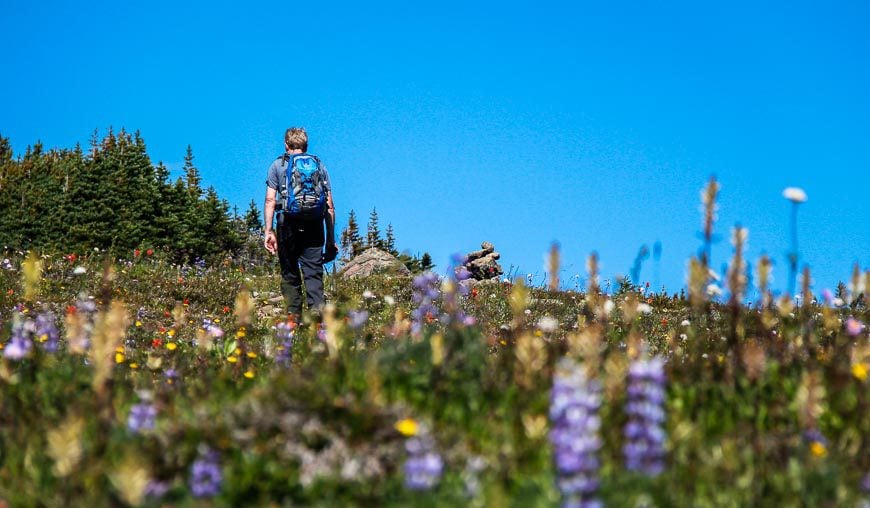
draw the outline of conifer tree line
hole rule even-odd
[[[379,224],[379,218],[376,208],[372,208],[366,230],[365,241],[361,236],[359,224],[354,210],[350,210],[347,226],[342,232],[340,238],[341,261],[346,263],[366,250],[373,247],[388,252],[399,259],[413,274],[433,269],[435,266],[429,253],[425,251],[422,256],[413,256],[406,252],[399,252],[396,248],[396,237],[391,223],[387,225],[385,236],[382,237]]]
[[[165,249],[179,262],[239,249],[249,233],[260,230],[259,214],[255,206],[243,217],[230,213],[228,203],[219,197],[213,187],[202,189],[202,180],[189,145],[184,161],[183,176],[171,182],[169,170],[161,163],[153,165],[147,153],[145,143],[138,131],[132,134],[122,130],[116,134],[110,129],[101,140],[94,132],[87,153],[78,145],[73,149],[53,149],[46,151],[40,143],[28,148],[23,156],[15,158],[8,138],[0,138],[0,246],[13,249],[38,249],[60,252],[79,252],[96,248],[122,253],[144,248]]]

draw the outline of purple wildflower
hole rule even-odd
[[[139,433],[145,430],[150,430],[154,429],[156,420],[157,413],[156,409],[153,405],[145,403],[133,405],[128,416],[127,426],[130,431],[134,433]]]
[[[830,289],[826,288],[822,291],[822,294],[825,304],[830,306],[833,302],[834,298],[834,294],[833,293]]]
[[[168,491],[170,486],[168,482],[151,479],[145,487],[144,496],[154,499],[159,499],[163,497]]]
[[[203,319],[202,329],[212,337],[217,338],[223,337],[225,333],[223,329],[221,328],[211,320],[206,318],[207,319]]]
[[[219,493],[222,480],[222,473],[220,467],[218,453],[212,450],[207,449],[200,453],[200,457],[191,464],[191,473],[189,485],[192,493],[194,497],[212,497]]]
[[[853,337],[856,337],[861,334],[865,327],[865,325],[860,321],[854,318],[850,317],[846,323],[846,330],[848,334]]]
[[[443,460],[435,449],[435,443],[426,430],[422,429],[419,435],[411,437],[406,441],[405,447],[408,457],[404,465],[404,476],[406,488],[410,490],[429,490],[438,484],[443,473]]]
[[[602,506],[596,495],[599,486],[598,473],[600,464],[596,454],[603,444],[599,435],[600,421],[598,413],[601,403],[601,386],[597,380],[588,378],[582,367],[576,362],[566,358],[560,361],[554,376],[550,405],[550,417],[552,424],[549,438],[552,444],[558,487],[562,495],[563,506]]]
[[[16,313],[13,319],[13,323],[11,333],[11,337],[3,351],[3,357],[15,360],[20,360],[28,356],[32,348],[32,342],[31,337],[35,328],[33,321],[24,319],[21,314]]]
[[[863,477],[860,486],[861,492],[864,494],[870,494],[870,473],[866,473]]]
[[[664,359],[658,357],[647,360],[643,359],[634,361],[629,368],[626,410],[629,419],[624,429],[625,442],[623,452],[627,469],[640,472],[649,476],[656,476],[664,471],[664,444],[666,436],[663,426],[665,415],[663,407],[665,399],[665,388]]]
[[[45,312],[37,315],[35,322],[35,335],[40,341],[44,350],[48,352],[56,352],[58,347],[59,333],[56,323],[55,315],[50,312]]]
[[[275,329],[275,338],[279,345],[276,357],[276,361],[284,365],[289,365],[292,359],[292,351],[294,336],[293,329],[289,323],[279,323]]]
[[[437,288],[438,276],[432,272],[426,272],[414,278],[413,285],[414,290],[412,296],[413,300],[417,307],[411,314],[412,322],[412,326],[411,330],[414,335],[420,335],[425,324],[429,323],[438,314],[438,310],[434,303],[440,294]]]
[[[176,369],[169,367],[164,372],[164,376],[167,380],[167,384],[172,384],[178,379],[179,375],[178,371]]]
[[[348,323],[352,330],[358,330],[365,326],[368,320],[369,316],[369,312],[365,310],[361,310],[357,311],[352,310],[348,312]]]

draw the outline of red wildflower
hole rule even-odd
[[[77,313],[77,308],[73,305],[68,305],[66,308],[66,314],[71,315],[73,315]]]
[[[141,253],[139,249],[134,249],[134,257],[139,257]]]
[[[183,301],[183,305],[188,306],[189,304],[189,299],[184,299]]]
[[[10,296],[14,294],[14,290],[13,289],[9,289],[6,294]]]
[[[162,339],[158,338],[154,338],[152,341],[152,347],[158,348],[162,346],[164,344],[163,343]]]
[[[224,306],[222,310],[224,314],[226,314],[230,312],[230,307],[228,306]]]
[[[149,249],[151,248],[147,249],[145,253],[147,257],[153,255],[153,249]]]
[[[171,315],[170,311],[164,310],[164,314],[163,312],[164,317],[170,317]]]
[[[471,296],[472,298],[476,298],[477,297],[479,292],[478,289],[479,288],[474,287],[471,291]]]

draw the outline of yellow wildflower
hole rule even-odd
[[[238,357],[232,355],[228,357],[227,360],[230,363],[235,363],[238,361]]]
[[[244,377],[251,379],[255,377],[255,373],[253,371],[249,370],[244,373]]]
[[[130,368],[132,369],[136,369],[138,368],[138,364],[135,362],[131,362],[129,365]]]
[[[241,355],[241,348],[237,347],[236,347],[233,353],[234,354],[238,356],[239,355]]]
[[[135,323],[136,328],[137,327],[141,327],[142,326],[142,322],[139,320],[138,319]]]
[[[257,354],[254,352],[252,351],[247,353],[247,357],[252,358],[252,359],[257,357]]]
[[[177,332],[173,329],[171,329],[167,331],[167,335],[170,337],[174,337],[176,333]]]
[[[863,362],[859,362],[852,365],[851,372],[855,378],[861,381],[866,381],[868,376],[868,371],[867,367]]]
[[[177,344],[174,342],[169,342],[166,344],[166,348],[171,351],[173,351],[177,349]]]
[[[417,422],[410,418],[406,418],[397,422],[394,427],[398,431],[405,436],[413,436],[417,434],[419,426]]]
[[[242,327],[235,333],[236,338],[242,338],[246,336],[246,332],[244,328]]]
[[[123,346],[119,346],[115,348],[115,351],[118,353],[122,353],[124,352],[124,348]]]
[[[48,337],[48,335],[47,334],[43,334],[38,337],[39,342],[43,343],[47,341]]]
[[[820,458],[826,456],[827,452],[825,445],[818,441],[814,441],[810,446],[810,450],[813,456]]]
[[[125,357],[123,353],[118,352],[118,353],[115,354],[115,360],[116,364],[120,364],[124,362],[125,361]]]

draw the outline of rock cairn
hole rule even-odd
[[[465,262],[462,266],[471,273],[472,279],[479,281],[497,280],[503,273],[502,267],[497,261],[500,257],[499,253],[495,251],[493,244],[489,242],[482,242],[480,250],[474,251],[467,254]]]

